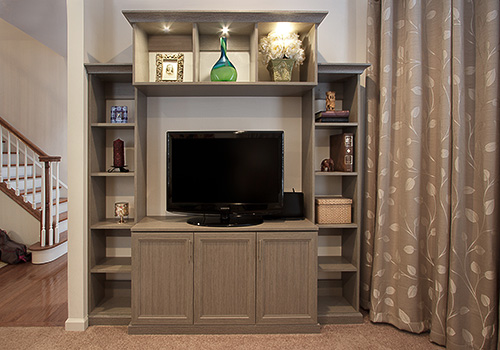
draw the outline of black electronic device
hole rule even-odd
[[[284,178],[284,131],[167,131],[167,210],[173,212],[204,214],[187,220],[193,225],[212,226],[233,226],[258,224],[262,222],[262,216],[282,211],[284,192],[283,188]]]

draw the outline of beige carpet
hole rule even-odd
[[[52,350],[65,349],[169,349],[194,349],[198,350],[213,349],[284,349],[288,350],[299,349],[314,349],[345,350],[358,349],[379,350],[386,349],[393,350],[402,349],[407,350],[444,349],[429,341],[428,334],[416,335],[401,331],[389,325],[372,324],[367,321],[363,324],[357,325],[329,325],[323,327],[321,334],[300,335],[296,334],[282,335],[128,335],[126,326],[96,326],[90,327],[84,332],[68,332],[60,327],[31,327],[27,328],[13,327],[0,327],[1,349],[48,349]]]

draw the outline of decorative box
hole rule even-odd
[[[128,107],[126,106],[112,106],[111,109],[111,117],[110,122],[113,123],[127,123],[128,121]]]
[[[330,224],[351,223],[351,213],[352,199],[342,197],[326,197],[316,198],[316,224]]]

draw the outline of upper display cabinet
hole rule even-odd
[[[260,12],[236,11],[223,12],[197,11],[182,11],[128,10],[122,12],[133,28],[133,84],[149,96],[210,95],[300,95],[317,85],[317,28],[328,12],[286,11]],[[303,52],[303,62],[294,65],[290,81],[278,81],[272,78],[259,50],[259,43],[271,33],[285,34],[290,33],[300,41]],[[221,36],[226,38],[226,57],[236,69],[237,77],[235,81],[211,81],[211,70],[222,55]],[[296,39],[288,48],[293,50],[297,43]],[[275,43],[273,54],[279,49],[279,43]]]

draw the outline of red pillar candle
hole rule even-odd
[[[124,159],[124,142],[120,139],[116,139],[113,143],[113,166],[117,168],[120,168],[125,166]]]

